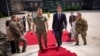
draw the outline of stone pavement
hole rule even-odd
[[[84,17],[87,21],[89,25],[89,27],[87,33],[87,40],[88,44],[85,46],[84,47],[83,42],[81,36],[79,36],[80,41],[80,45],[78,46],[73,45],[76,43],[72,42],[64,42],[62,46],[63,47],[64,47],[72,52],[78,53],[76,54],[79,56],[100,56],[100,11],[79,11],[82,12],[83,16],[83,19]],[[14,54],[11,56],[38,56],[38,52],[37,54],[39,47],[38,49],[38,45],[30,45],[29,47],[28,45],[27,51],[24,53],[18,54]],[[0,19],[0,30],[4,32],[5,32],[5,28],[4,23],[5,25],[5,20],[9,19],[11,17],[5,17],[7,18]],[[50,31],[52,28],[51,27],[52,21],[52,17],[53,13],[50,14],[51,18],[48,20],[49,26]],[[67,19],[67,21],[69,21],[68,16],[69,18],[70,12],[63,12],[66,13]],[[68,29],[67,27],[68,31],[70,31],[70,27],[68,23]],[[47,14],[43,14],[43,15],[47,17]],[[76,12],[75,10],[75,14],[76,16]]]

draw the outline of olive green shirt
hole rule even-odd
[[[36,27],[36,31],[41,32],[46,32],[46,28],[45,23],[47,20],[47,18],[42,16],[42,17],[35,16],[37,17],[33,18],[33,22],[35,23]]]

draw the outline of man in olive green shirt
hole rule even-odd
[[[46,31],[48,30],[48,26],[47,19],[46,17],[42,16],[42,8],[39,7],[37,10],[37,15],[33,20],[33,30],[35,25],[36,27],[36,32],[39,44],[39,47],[42,52],[43,49],[41,41],[41,35],[43,37],[45,46],[47,47],[47,36]]]

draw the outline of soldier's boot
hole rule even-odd
[[[84,43],[84,45],[87,45],[87,43]]]
[[[82,35],[82,40],[83,38],[84,45],[87,45],[86,37],[86,33],[84,32]]]
[[[87,45],[86,37],[83,37],[84,45]]]
[[[80,38],[76,37],[76,44],[74,45],[79,45],[79,39]]]
[[[22,52],[25,52],[26,50],[26,44],[27,46],[26,41],[27,40],[23,40],[23,47]]]
[[[76,42],[75,45],[79,45],[79,42]]]

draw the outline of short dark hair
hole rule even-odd
[[[83,15],[79,12],[76,13],[79,14],[80,16]]]
[[[58,9],[58,7],[62,8],[62,7],[59,3],[57,6]]]
[[[37,10],[42,10],[42,8],[40,7],[38,7]]]
[[[15,15],[13,15],[12,14],[11,19],[15,18]]]

